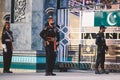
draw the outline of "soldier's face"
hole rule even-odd
[[[55,20],[51,19],[49,21],[50,25],[52,23],[54,23],[54,21]]]
[[[8,24],[6,24],[6,30],[9,30],[10,29],[10,25]]]
[[[102,28],[102,32],[105,32],[105,28]]]

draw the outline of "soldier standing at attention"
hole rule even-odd
[[[4,66],[3,73],[11,73],[13,72],[9,70],[10,68],[12,56],[13,50],[13,44],[12,46],[13,38],[12,31],[10,31],[10,23],[9,22],[5,22],[5,23],[2,34],[2,40],[3,54],[3,60]]]
[[[102,25],[101,27],[100,25],[100,29],[99,34],[98,32],[96,38],[97,52],[97,56],[95,68],[95,74],[104,74],[104,73],[108,74],[107,70],[106,72],[104,68],[105,56],[105,52],[108,51],[108,47],[106,46],[106,42],[104,38],[104,34],[106,27]],[[99,72],[98,67],[100,64],[101,66],[101,72]]]
[[[44,75],[49,76],[51,75],[54,76],[57,75],[53,73],[53,70],[56,58],[56,53],[57,47],[59,44],[59,38],[60,40],[59,31],[57,28],[57,27],[54,26],[54,20],[51,16],[49,19],[48,17],[48,21],[44,28],[40,34],[40,35],[43,39],[44,40],[44,44],[46,52],[46,74]]]

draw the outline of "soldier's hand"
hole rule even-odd
[[[7,49],[5,48],[3,48],[4,52],[7,52]]]
[[[51,38],[52,41],[55,41],[55,38]]]
[[[59,42],[56,42],[57,47],[59,44]]]
[[[2,44],[2,45],[4,52],[7,52],[6,44]]]
[[[105,54],[109,54],[108,50],[107,52],[106,50]]]
[[[105,50],[108,51],[108,46],[106,46]]]
[[[46,41],[46,45],[49,45],[49,41]]]

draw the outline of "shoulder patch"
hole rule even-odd
[[[3,33],[4,34],[6,34],[5,30]]]
[[[47,30],[47,26],[46,25],[43,29],[43,30]]]
[[[96,36],[96,37],[100,37],[99,32]]]

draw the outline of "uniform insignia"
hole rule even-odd
[[[2,33],[5,34],[5,32]]]
[[[45,27],[44,28],[43,30],[47,30],[47,26]]]
[[[95,37],[100,37],[97,33],[97,36]]]

